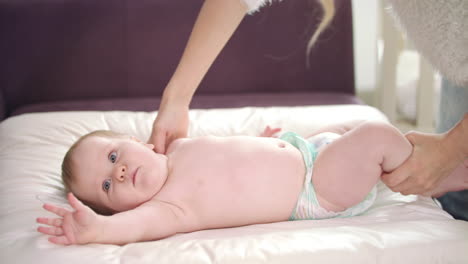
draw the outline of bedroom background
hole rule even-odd
[[[0,107],[0,117],[9,117],[0,123],[0,263],[259,263],[357,263],[468,263],[468,222],[455,220],[430,198],[394,193],[382,183],[378,184],[379,195],[374,205],[364,214],[356,218],[272,223],[225,229],[207,230],[174,236],[164,240],[129,244],[122,246],[95,244],[84,246],[59,247],[48,243],[47,237],[37,232],[36,217],[48,214],[41,207],[44,201],[67,207],[60,175],[61,160],[67,149],[79,136],[96,129],[112,129],[144,139],[148,138],[162,90],[175,66],[175,57],[179,56],[203,0],[0,0],[0,57],[4,61],[0,77]],[[433,123],[432,110],[418,109],[429,105],[433,110],[432,92],[421,93],[424,104],[417,105],[419,115],[409,122],[402,122],[397,105],[410,96],[398,96],[397,72],[403,72],[408,80],[422,84],[434,75],[420,74],[416,66],[420,61],[413,53],[397,67],[397,58],[404,58],[402,51],[410,51],[388,16],[382,16],[383,8],[372,0],[336,0],[341,5],[330,32],[323,34],[324,42],[318,41],[309,70],[305,71],[304,52],[308,17],[314,9],[307,4],[316,0],[280,1],[254,16],[247,17],[198,91],[193,106],[189,135],[256,135],[268,125],[282,127],[304,135],[320,126],[358,118],[385,121],[387,117],[395,124],[407,124],[419,130]],[[295,41],[277,42],[279,33]],[[377,108],[362,104],[355,95],[355,85],[361,99]],[[351,4],[354,8],[354,20],[351,15]],[[353,23],[355,52],[353,57]]]
[[[355,68],[355,85],[357,94],[366,104],[374,106],[384,112],[391,122],[403,132],[414,130],[426,132],[434,132],[434,126],[438,105],[440,78],[425,59],[421,57],[397,26],[384,1],[364,0],[352,0]]]

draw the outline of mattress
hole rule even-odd
[[[7,119],[0,124],[0,259],[2,263],[237,263],[446,263],[468,263],[468,222],[458,221],[442,210],[433,199],[413,195],[407,196],[392,192],[383,183],[378,183],[378,197],[373,206],[362,215],[351,218],[286,222],[201,231],[177,235],[158,241],[134,243],[123,246],[95,244],[75,246],[60,246],[49,243],[46,236],[37,232],[36,217],[51,215],[40,207],[44,201],[66,206],[64,188],[60,178],[61,161],[69,146],[81,135],[96,129],[109,129],[134,135],[145,141],[149,136],[156,112],[101,111],[97,112],[53,112],[24,114]],[[276,107],[251,107],[227,109],[191,110],[189,136],[215,135],[219,136],[238,135],[258,135],[267,124],[304,135],[323,125],[354,119],[387,120],[378,110],[369,106],[356,105]],[[132,225],[121,227],[131,229]]]

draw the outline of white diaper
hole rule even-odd
[[[341,217],[348,217],[360,214],[368,209],[374,202],[377,194],[377,190],[375,186],[362,202],[341,212],[328,211],[319,205],[314,188],[311,180],[313,168],[313,164],[320,150],[326,145],[330,143],[341,136],[337,134],[328,132],[319,134],[308,139],[307,140],[292,132],[286,132],[279,138],[290,143],[300,150],[302,154],[306,168],[306,175],[304,181],[304,187],[300,195],[295,208],[289,220],[322,219]]]

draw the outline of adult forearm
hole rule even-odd
[[[466,113],[462,119],[450,130],[445,134],[444,146],[452,152],[453,152],[454,158],[457,163],[463,162],[464,160],[468,159],[468,113]]]
[[[241,0],[206,0],[201,9],[181,59],[174,74],[166,87],[163,98],[163,102],[168,102],[180,103],[188,106],[195,91],[210,67],[246,14],[247,8]]]
[[[461,154],[463,159],[468,159],[468,113],[465,113],[464,117],[463,118],[460,122],[461,130],[460,134],[461,134],[460,138],[461,142],[460,143],[462,147],[462,151]]]

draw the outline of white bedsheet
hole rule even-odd
[[[49,243],[46,236],[36,232],[35,217],[50,215],[41,208],[42,203],[37,199],[64,205],[63,188],[60,178],[60,167],[62,158],[67,149],[80,135],[96,129],[110,129],[135,135],[143,140],[148,138],[155,113],[131,112],[58,112],[50,113],[25,114],[5,120],[0,125],[0,263],[242,263],[449,263],[468,263],[468,222],[457,221],[440,209],[432,199],[413,196],[404,196],[392,192],[382,184],[377,185],[379,193],[376,203],[364,215],[346,219],[286,222],[204,231],[178,235],[159,241],[137,243],[121,246],[92,244],[84,246],[59,246]],[[385,120],[384,116],[374,108],[366,106],[346,105],[345,106],[246,108],[234,109],[192,110],[189,136],[213,135],[257,135],[267,124],[305,134],[322,125],[357,118],[362,119]],[[132,225],[121,227],[131,229]]]

